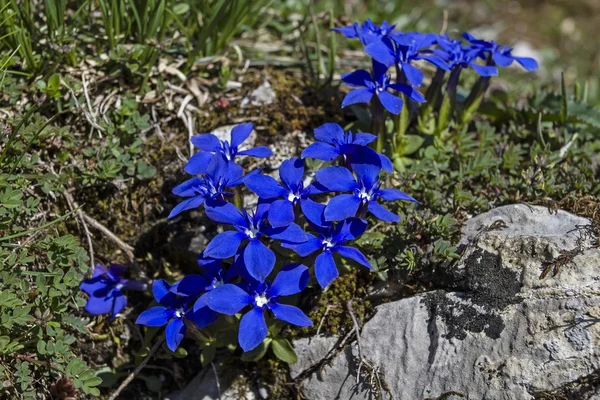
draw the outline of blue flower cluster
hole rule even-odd
[[[498,76],[498,67],[507,67],[516,62],[529,71],[535,71],[539,66],[533,58],[513,57],[511,48],[493,42],[478,39],[469,33],[462,34],[464,41],[452,39],[446,35],[412,32],[402,32],[395,30],[395,25],[390,25],[385,21],[379,26],[368,20],[361,24],[355,23],[350,26],[334,29],[349,38],[357,38],[363,43],[365,52],[372,58],[373,66],[372,72],[362,69],[342,75],[342,80],[354,89],[348,93],[343,102],[343,107],[358,103],[370,103],[375,96],[388,112],[398,115],[403,107],[403,100],[390,92],[389,90],[404,94],[407,98],[419,103],[425,102],[425,98],[416,90],[423,84],[424,74],[414,65],[415,61],[422,60],[434,66],[439,70],[454,72],[454,81],[458,82],[458,75],[462,69],[469,68],[482,77]],[[392,82],[388,72],[393,65],[396,69],[396,82]]]
[[[123,276],[126,270],[126,266],[119,264],[112,264],[107,267],[100,264],[96,264],[92,272],[92,277],[83,281],[80,285],[80,289],[89,295],[85,308],[86,311],[94,315],[110,314],[110,318],[114,319],[116,315],[124,309],[127,304],[127,299],[124,294],[124,290],[132,290],[145,291],[147,288],[147,284],[141,281],[124,279]]]
[[[241,348],[247,352],[257,347],[268,335],[268,321],[280,320],[298,326],[309,326],[313,323],[300,309],[290,303],[290,296],[300,293],[310,282],[310,268],[293,260],[291,264],[279,263],[274,248],[282,247],[298,254],[300,262],[313,263],[316,282],[324,288],[331,284],[339,275],[334,254],[371,269],[370,261],[350,243],[366,231],[368,213],[385,222],[396,222],[401,219],[382,205],[382,201],[406,200],[416,202],[413,198],[397,189],[382,188],[384,171],[392,172],[393,166],[388,158],[366,146],[377,137],[367,133],[345,132],[338,124],[328,123],[314,130],[316,141],[303,151],[302,158],[294,157],[284,161],[278,169],[278,180],[257,170],[244,175],[242,167],[236,163],[238,156],[268,157],[272,152],[264,146],[240,151],[239,147],[253,130],[252,124],[241,124],[232,129],[230,141],[219,141],[212,133],[193,136],[192,142],[201,151],[191,157],[184,170],[195,176],[174,188],[173,193],[185,199],[170,212],[170,219],[189,209],[203,207],[208,218],[229,228],[215,236],[208,244],[198,259],[200,273],[186,276],[172,285],[162,280],[153,282],[153,295],[158,304],[139,315],[137,323],[149,326],[166,326],[167,347],[175,351],[190,326],[202,329],[218,319],[219,314],[240,316],[238,339]],[[258,204],[251,210],[235,207],[235,196],[239,198],[242,185],[258,196]],[[311,175],[305,169],[305,158],[327,161],[329,166]],[[327,204],[317,203],[316,198],[331,198]]]

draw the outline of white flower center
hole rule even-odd
[[[289,192],[287,197],[288,201],[293,202],[294,202],[300,199],[300,196],[292,192]]]
[[[371,194],[367,192],[365,188],[361,188],[361,189],[358,194],[359,199],[360,199],[363,201],[368,200],[366,201],[370,201],[372,196],[371,195]]]
[[[255,296],[255,300],[256,306],[261,308],[266,305],[269,301],[265,295],[266,294],[261,294],[263,295],[257,295]]]
[[[183,318],[181,317],[185,314],[184,313],[183,309],[179,308],[181,309],[177,309],[174,314],[176,318]]]
[[[248,238],[253,239],[256,237],[256,233],[255,231],[250,229],[246,229],[244,233]]]
[[[115,289],[120,290],[125,286],[121,283],[117,283],[115,286]]]
[[[334,244],[332,243],[332,239],[326,239],[322,240],[322,245],[327,249],[334,247]]]

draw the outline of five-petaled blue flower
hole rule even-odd
[[[258,281],[248,283],[244,289],[231,283],[220,286],[204,295],[206,304],[216,312],[228,315],[234,315],[250,305],[250,310],[243,315],[240,322],[238,337],[239,344],[246,353],[255,348],[266,338],[268,331],[265,319],[265,311],[270,310],[276,318],[297,326],[312,326],[311,320],[297,307],[280,303],[280,297],[293,295],[302,291],[307,285],[309,278],[308,268],[300,264],[291,264],[282,268],[271,284]]]
[[[331,161],[340,156],[344,156],[344,163],[349,163],[351,156],[358,148],[362,148],[378,138],[370,133],[354,133],[350,131],[346,132],[336,123],[327,123],[314,130],[315,137],[318,141],[308,146],[302,153],[302,158],[312,158],[324,161]],[[382,168],[391,174],[393,171],[393,165],[387,156],[377,153],[381,161]]]
[[[269,157],[273,155],[272,150],[265,146],[261,146],[250,149],[240,151],[239,147],[248,137],[254,128],[252,123],[244,123],[234,127],[231,132],[231,141],[220,141],[218,137],[210,133],[194,135],[191,139],[192,144],[202,151],[193,155],[188,162],[184,170],[191,174],[202,174],[206,171],[211,160],[214,154],[219,154],[229,161],[234,161],[236,156],[251,156],[261,158]]]
[[[198,207],[207,202],[216,201],[224,201],[224,198],[233,196],[234,194],[225,190],[240,185],[243,180],[243,171],[242,167],[221,157],[213,157],[207,167],[205,172],[202,176],[192,178],[173,188],[172,192],[176,195],[188,198],[177,205],[170,213],[168,218],[172,218],[184,211]],[[252,171],[248,176],[259,171]]]
[[[377,200],[381,198],[386,201],[403,200],[417,202],[414,198],[396,189],[381,189],[379,179],[380,167],[365,160],[355,160],[352,167],[356,177],[345,167],[329,167],[316,172],[316,177],[318,182],[327,189],[334,192],[353,192],[349,194],[341,194],[331,199],[327,205],[324,214],[326,221],[338,221],[357,216],[364,219],[368,211],[379,219],[388,222],[400,222],[400,217],[379,204]]]
[[[359,38],[365,46],[375,41],[380,40],[394,34],[400,33],[394,31],[396,25],[391,25],[385,20],[381,25],[377,25],[370,19],[368,19],[360,25],[356,22],[350,26],[335,28],[333,30],[343,34],[346,38]]]
[[[320,286],[324,288],[330,285],[339,275],[339,273],[334,260],[333,253],[337,253],[342,257],[351,259],[372,270],[372,267],[367,259],[358,249],[349,246],[345,246],[346,243],[355,239],[362,235],[366,229],[367,225],[366,221],[356,218],[351,218],[335,223],[326,221],[324,217],[325,206],[311,201],[307,208],[306,217],[315,231],[317,232],[318,236],[309,235],[308,241],[299,245],[283,245],[293,250],[302,257],[305,257],[316,252],[319,252],[315,260],[315,276]]]
[[[252,191],[259,196],[261,200],[269,201],[270,205],[268,212],[268,220],[273,227],[277,228],[287,226],[294,222],[295,216],[295,206],[299,204],[302,205],[310,195],[319,193],[321,192],[312,185],[304,186],[304,162],[300,159],[293,158],[283,161],[279,169],[279,175],[283,185],[279,183],[273,178],[269,176],[256,174],[244,179],[244,184]]]
[[[167,325],[165,332],[165,337],[167,345],[171,351],[175,351],[178,347],[185,334],[186,330],[185,319],[192,321],[199,327],[203,327],[212,321],[207,322],[204,318],[206,318],[206,313],[195,313],[191,307],[191,296],[195,291],[187,296],[179,297],[169,289],[172,287],[164,280],[155,280],[152,287],[154,298],[160,305],[151,308],[141,313],[136,320],[136,324],[157,327]]]
[[[498,44],[493,41],[487,41],[478,39],[468,32],[463,33],[464,38],[480,50],[480,56],[485,59],[487,54],[491,55],[493,62],[500,67],[508,67],[515,61],[518,63],[528,71],[535,71],[538,67],[537,61],[532,58],[524,57],[517,57],[512,55],[512,48]]]
[[[375,60],[389,67],[396,64],[401,70],[410,86],[417,87],[421,86],[425,75],[417,68],[410,63],[415,61],[422,60],[429,62],[437,67],[445,70],[449,69],[447,63],[429,50],[423,50],[435,43],[436,35],[415,33],[408,33],[392,37],[392,41],[376,41],[365,47],[365,52]]]
[[[123,279],[122,276],[127,268],[123,265],[117,264],[112,264],[107,268],[100,264],[96,264],[92,273],[92,277],[83,281],[80,285],[80,289],[89,295],[85,308],[86,311],[93,315],[110,314],[111,320],[124,309],[127,303],[127,298],[123,295],[123,290],[127,289],[143,291],[147,289],[147,285],[140,281]]]
[[[365,70],[357,70],[342,76],[342,81],[348,85],[356,88],[348,93],[345,97],[342,103],[342,107],[360,103],[369,103],[375,94],[381,103],[386,110],[395,115],[399,114],[403,106],[403,101],[398,97],[388,92],[389,88],[405,94],[411,99],[417,102],[425,102],[423,95],[410,86],[405,84],[391,83],[387,71],[386,66],[373,60],[374,75]]]
[[[288,243],[301,243],[307,240],[306,234],[298,224],[292,223],[285,227],[272,227],[267,222],[267,215],[270,204],[262,204],[257,207],[255,212],[251,213],[241,211],[230,202],[212,207],[206,207],[206,215],[216,222],[233,226],[236,230],[222,232],[213,238],[204,251],[204,256],[219,259],[233,257],[238,251],[243,242],[247,242],[242,251],[244,264],[250,276],[259,281],[263,282],[272,270],[276,261],[275,253],[262,242],[261,238],[266,237]]]

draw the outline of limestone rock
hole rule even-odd
[[[273,104],[276,98],[276,94],[271,85],[266,79],[262,84],[246,97],[241,101],[240,106],[242,109],[251,106],[256,107]]]
[[[373,399],[380,392],[383,398],[418,400],[429,398],[434,399],[446,394],[457,393],[474,400],[516,400],[533,399],[539,393],[561,387],[592,374],[600,367],[600,324],[596,321],[600,313],[600,249],[590,248],[581,230],[590,221],[562,211],[552,214],[546,208],[518,205],[499,208],[472,219],[465,224],[462,243],[467,246],[462,257],[450,272],[453,277],[451,289],[434,291],[378,306],[376,315],[362,327],[361,338],[363,357],[377,370],[369,370],[364,365],[357,385],[358,353],[355,347],[346,348],[302,383],[305,399]],[[578,249],[555,277],[539,278],[543,263],[552,261],[563,252]],[[574,394],[580,400],[593,399],[594,393],[581,391]],[[305,351],[299,351],[299,365],[304,365]],[[387,383],[390,393],[386,393],[378,381]],[[504,223],[493,223],[501,218]]]

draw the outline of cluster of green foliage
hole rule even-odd
[[[81,317],[78,310],[86,303],[79,290],[79,285],[88,268],[89,259],[85,249],[80,246],[78,238],[65,232],[63,222],[73,216],[56,207],[56,197],[61,195],[62,183],[55,174],[40,172],[39,159],[36,155],[24,154],[25,149],[37,138],[47,135],[51,129],[43,118],[29,114],[15,121],[15,127],[1,124],[2,134],[0,161],[0,249],[0,397],[33,399],[43,395],[48,396],[61,378],[68,380],[76,389],[86,394],[97,396],[99,392],[96,386],[102,381],[87,364],[79,358],[78,339],[86,333],[87,319]]]
[[[86,48],[91,48],[96,55],[107,53],[111,60],[125,66],[136,75],[146,76],[161,54],[168,53],[185,55],[189,69],[198,59],[220,54],[235,35],[250,27],[255,27],[265,22],[261,12],[272,0],[247,1],[243,0],[188,0],[183,2],[171,0],[88,0],[80,2],[70,2],[66,0],[0,0],[0,51],[10,51],[24,66],[26,72],[32,74],[43,73],[47,74],[61,64],[78,65],[83,57],[87,56]]]

